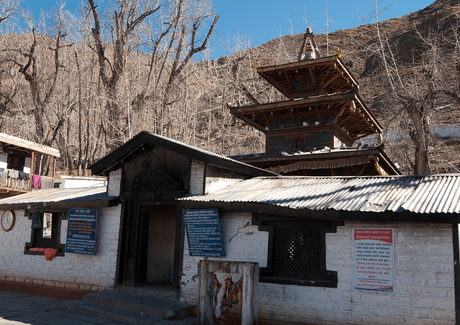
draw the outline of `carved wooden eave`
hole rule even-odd
[[[351,90],[359,87],[359,83],[346,66],[343,61],[338,55],[332,56],[274,66],[262,67],[255,67],[259,74],[288,98],[294,98],[310,92],[316,92],[320,94],[325,94]],[[293,80],[299,78],[311,78],[313,88],[303,88],[294,90],[293,84]]]
[[[293,154],[286,156],[254,157],[248,157],[244,156],[234,158],[243,162],[257,166],[272,171],[279,173],[286,173],[290,171],[305,169],[334,169],[349,166],[363,166],[360,174],[367,168],[374,170],[374,174],[402,175],[399,170],[388,157],[383,150],[383,147],[373,147],[364,149],[352,148],[348,148],[341,150],[334,150],[330,152],[325,152],[306,154]]]
[[[354,141],[371,134],[382,132],[382,127],[359,95],[352,91],[333,95],[325,95],[302,99],[271,103],[242,107],[230,107],[230,113],[249,124],[255,127],[266,134],[275,131],[286,132],[286,129],[308,129],[317,125],[304,126],[304,120],[307,118],[315,118],[323,125],[320,115],[327,114],[332,115],[330,124],[334,124],[341,128],[345,129],[348,134]],[[273,126],[273,121],[282,119],[290,122],[290,126],[284,128],[277,128]]]

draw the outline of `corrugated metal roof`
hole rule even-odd
[[[235,202],[269,204],[294,209],[327,210],[373,212],[383,212],[387,211],[398,212],[407,211],[417,213],[460,213],[460,174],[446,174],[442,175],[415,176],[378,176],[356,177],[259,177],[243,181],[216,192],[205,195],[187,197],[180,199],[187,201],[218,202]]]
[[[115,198],[106,196],[107,187],[103,187],[81,188],[64,188],[56,189],[38,190],[6,198],[0,200],[0,209],[2,205],[21,204],[37,203],[54,202],[77,201],[107,200],[114,199]]]

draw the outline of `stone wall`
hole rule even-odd
[[[326,235],[327,254],[326,252],[327,270],[338,271],[338,288],[328,288],[259,283],[259,317],[295,322],[322,324],[455,324],[453,253],[451,225],[407,223],[378,223],[346,222],[345,226],[337,228],[337,233]],[[395,236],[394,251],[394,293],[377,293],[356,291],[352,289],[352,228],[393,228]],[[261,268],[266,265],[268,233],[257,231],[257,227],[250,224],[251,218],[250,213],[225,213],[221,219],[221,225],[226,257],[221,260],[259,262]],[[197,280],[197,262],[204,258],[189,257],[187,248],[184,253],[184,272],[181,300],[196,304]]]
[[[0,267],[0,281],[5,281],[41,285],[58,288],[91,291],[100,291],[115,284],[115,278],[120,220],[121,205],[109,208],[100,208],[98,215],[97,244],[96,256],[89,256],[74,254],[67,254],[63,256],[56,256],[52,261],[47,261],[43,255],[24,255],[24,244],[31,241],[31,220],[24,216],[24,210],[15,210],[16,221],[12,230],[8,232],[2,232],[0,243],[0,253],[2,260]],[[61,223],[61,231],[60,242],[65,245],[67,229],[67,219]]]

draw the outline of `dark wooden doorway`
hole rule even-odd
[[[174,259],[176,216],[176,206],[164,205],[166,206],[152,206],[144,208],[148,215],[147,253],[143,258],[147,258],[146,284],[163,284],[172,282],[172,274],[174,263]],[[145,250],[145,247],[140,248]]]
[[[172,288],[176,291],[179,287],[179,277],[182,257],[184,232],[181,212],[181,208],[172,200],[152,199],[152,194],[139,193],[137,194],[124,194],[125,199],[122,225],[120,233],[120,246],[117,269],[117,284],[128,286],[159,285],[170,284],[172,279]]]

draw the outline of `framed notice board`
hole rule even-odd
[[[97,209],[69,209],[68,218],[68,225],[65,252],[67,253],[89,255],[96,255],[97,215]]]
[[[183,210],[183,214],[189,249],[190,256],[222,257],[224,257],[224,253],[221,234],[218,211],[217,209],[192,209],[190,210]]]
[[[390,228],[359,228],[353,230],[353,286],[355,290],[394,293],[394,230]]]

